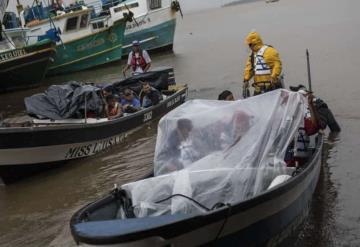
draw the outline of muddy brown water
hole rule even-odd
[[[308,215],[300,227],[286,242],[286,246],[360,246],[360,166],[357,155],[360,151],[360,96],[359,74],[360,63],[358,47],[360,36],[358,29],[360,22],[360,0],[284,0],[267,4],[263,1],[234,5],[224,8],[219,7],[225,1],[211,1],[211,6],[200,1],[184,1],[184,8],[197,10],[186,14],[183,20],[179,19],[175,39],[174,53],[157,54],[153,56],[154,66],[169,65],[175,68],[177,81],[190,85],[190,98],[215,98],[224,89],[231,89],[237,98],[241,95],[240,85],[247,50],[243,42],[245,35],[254,28],[261,33],[266,43],[274,45],[279,50],[283,62],[287,85],[306,81],[305,49],[309,48],[311,55],[313,89],[317,95],[327,102],[335,114],[343,130],[341,134],[328,140],[324,149],[322,169],[320,178]],[[151,164],[156,136],[156,121],[131,133],[127,142],[95,157],[71,162],[66,166],[24,180],[10,186],[0,186],[0,246],[74,246],[69,229],[69,220],[72,214],[83,205],[107,193],[115,183],[122,184],[139,178],[151,170]],[[16,115],[24,111],[23,98],[43,90],[49,85],[70,80],[89,81],[111,81],[121,77],[122,62],[100,68],[64,76],[48,78],[42,88],[0,95],[0,110],[4,116]]]

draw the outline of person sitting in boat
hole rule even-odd
[[[314,105],[314,97],[311,93],[304,90],[299,90],[298,92],[304,95],[308,101],[308,108],[306,109],[304,118],[303,122],[299,128],[294,140],[290,145],[287,150],[285,158],[287,165],[291,167],[296,166],[300,166],[306,163],[311,156],[311,152],[315,147],[315,141],[316,135],[323,127],[323,125],[319,119],[318,113]]]
[[[123,115],[121,104],[119,102],[119,97],[115,95],[108,95],[106,99],[107,101],[107,113],[108,119],[112,119],[120,117]]]
[[[123,111],[127,113],[133,113],[140,110],[141,108],[140,100],[135,96],[133,91],[130,89],[125,89],[124,92],[123,96],[121,100],[121,104],[123,107]]]
[[[223,92],[219,94],[218,99],[219,100],[229,101],[233,101],[235,100],[233,95],[232,92],[228,90],[224,90]]]
[[[247,61],[244,73],[244,88],[248,88],[250,79],[253,77],[254,81],[253,85],[255,89],[253,94],[256,95],[270,91],[281,87],[281,83],[279,79],[282,70],[282,66],[279,54],[276,49],[268,45],[264,45],[262,40],[260,36],[257,32],[250,32],[246,38],[245,42],[249,47],[251,51]]]
[[[151,85],[147,82],[142,82],[142,89],[140,93],[140,96],[141,106],[145,108],[155,105],[156,105],[162,100],[162,96],[160,92],[155,88],[150,86]]]
[[[157,156],[159,161],[164,162],[156,164],[159,168],[159,174],[163,174],[182,169],[191,164],[197,160],[202,157],[198,151],[196,151],[200,149],[198,147],[194,148],[194,146],[198,146],[191,140],[194,138],[189,138],[193,130],[193,125],[190,119],[182,118],[176,121],[176,128],[168,137],[164,147],[161,152]]]
[[[147,51],[142,49],[141,49],[139,41],[136,40],[132,42],[133,47],[131,52],[129,53],[128,58],[127,65],[123,68],[123,73],[126,78],[126,73],[131,67],[133,75],[137,74],[140,74],[148,71],[151,65],[151,59]]]

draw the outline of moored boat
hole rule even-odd
[[[19,28],[16,22],[16,17],[14,13],[6,11],[4,20],[0,25],[4,25],[4,29],[1,28],[0,35],[0,92],[37,86],[40,84],[53,60],[56,53],[54,41],[47,39],[31,44],[28,43],[29,35],[29,29]]]
[[[57,52],[54,63],[50,67],[48,71],[48,75],[60,74],[78,71],[115,61],[121,59],[125,27],[126,20],[123,17],[111,22],[111,15],[98,16],[97,18],[90,18],[94,10],[82,5],[76,6],[72,9],[64,9],[64,11],[57,11],[50,7],[43,7],[41,3],[31,8],[24,10],[21,14],[21,20],[25,27],[29,28],[32,36],[31,42],[45,38],[50,38],[57,42],[56,48]]]
[[[113,190],[109,195],[82,208],[73,215],[70,223],[72,235],[78,244],[86,246],[100,245],[119,246],[201,246],[205,245],[224,246],[272,246],[281,242],[287,232],[297,224],[306,213],[318,180],[323,140],[320,134],[316,139],[316,143],[306,164],[300,169],[286,167],[283,161],[285,150],[297,130],[304,115],[303,99],[298,95],[282,90],[272,92],[238,102],[226,102],[190,101],[166,115],[160,122],[154,161],[154,177],[126,184]],[[164,127],[174,130],[174,122],[180,119],[191,119],[193,132],[187,134],[194,143],[202,135],[199,147],[206,145],[209,152],[205,152],[192,163],[186,165],[184,169],[170,172],[171,164],[176,164],[175,160],[170,158],[164,159],[163,155],[166,150],[175,156],[166,146],[168,134]],[[234,143],[221,141],[231,125],[235,130],[249,121],[251,123],[241,135]],[[219,143],[220,150],[213,151],[213,143]],[[186,156],[180,156],[183,163],[187,160]],[[225,124],[223,130],[217,127]],[[241,125],[236,126],[239,120]]]
[[[29,174],[36,170],[40,170],[64,161],[86,157],[94,155],[124,141],[128,131],[140,126],[158,117],[184,103],[187,93],[187,87],[174,84],[173,69],[163,69],[157,71],[149,72],[141,75],[108,85],[114,87],[118,90],[122,88],[128,87],[136,89],[136,84],[140,80],[146,80],[161,90],[166,89],[164,99],[158,104],[141,110],[137,112],[125,115],[122,117],[113,119],[92,117],[74,118],[77,112],[73,111],[74,114],[69,115],[68,118],[56,120],[52,119],[41,119],[27,116],[22,118],[5,119],[0,128],[0,176],[4,183],[9,183]],[[101,89],[91,86],[86,86],[73,93],[73,98],[77,100],[72,106],[80,107],[81,102],[78,98],[88,98],[92,95],[96,95]],[[56,87],[51,90],[49,88],[48,93],[55,92],[57,96],[62,93],[71,94],[63,88]],[[42,113],[46,111],[38,105],[34,105],[32,109]],[[44,99],[43,101],[47,103],[46,94],[39,94],[36,99]],[[85,107],[91,108],[92,102],[85,100]],[[55,110],[52,108],[47,112],[54,115]],[[66,108],[65,115],[70,109]]]
[[[26,45],[11,49],[2,50],[1,41],[0,42],[0,92],[33,87],[40,85],[56,53],[54,41],[49,40],[43,40],[32,45]],[[7,34],[16,31],[14,30],[7,30]]]
[[[131,50],[132,45],[132,41],[137,40],[141,43],[142,48],[148,50],[164,50],[168,49],[172,50],[173,46],[176,24],[177,15],[176,12],[181,9],[178,1],[170,0],[153,0],[149,1],[145,0],[131,0],[121,1],[103,0],[102,8],[111,13],[112,20],[116,21],[117,19],[122,18],[123,14],[130,10],[133,14],[133,21],[127,23],[125,33],[123,52],[123,56],[128,55]]]

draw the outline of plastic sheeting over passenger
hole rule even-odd
[[[276,176],[286,174],[290,176],[294,168],[287,168],[284,159],[287,147],[295,135],[303,119],[307,103],[303,95],[285,90],[278,90],[244,100],[232,101],[191,100],[164,116],[159,123],[154,162],[154,169],[155,177],[123,185],[122,188],[128,192],[132,200],[137,218],[141,217],[180,213],[195,214],[205,211],[189,199],[175,195],[182,194],[195,200],[210,209],[218,203],[235,203],[254,196],[266,190]]]

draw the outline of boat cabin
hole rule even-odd
[[[109,16],[102,16],[91,19],[94,14],[94,9],[85,6],[81,6],[78,10],[66,12],[60,12],[55,16],[48,15],[48,18],[40,19],[34,19],[30,21],[26,18],[23,11],[20,16],[21,16],[22,23],[26,23],[25,26],[31,29],[31,43],[35,43],[36,41],[48,38],[58,42],[60,41],[57,37],[57,33],[59,32],[61,36],[62,41],[65,42],[84,36],[92,34],[94,32],[96,32],[108,27],[108,23],[110,18]]]
[[[23,46],[27,45],[27,39],[30,30],[27,28],[21,28],[18,23],[15,13],[11,12],[6,12],[4,16],[4,18],[2,24],[3,25],[2,30],[0,37],[0,52],[2,52],[18,48],[22,48]]]
[[[128,1],[124,1],[113,7],[109,8],[111,15],[115,18],[113,19],[118,19],[122,18],[124,14],[128,13],[129,9],[134,15],[134,17],[144,16],[145,15],[149,12],[158,10],[166,7],[170,7],[171,1],[169,0],[126,0]]]

